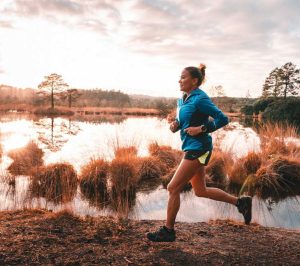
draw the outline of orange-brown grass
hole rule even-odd
[[[208,179],[209,183],[215,184],[217,186],[223,186],[226,184],[227,180],[227,175],[229,170],[233,163],[233,160],[231,155],[229,152],[225,152],[218,149],[215,149],[212,153],[212,155],[209,163],[206,168],[206,172],[209,178]]]
[[[275,155],[288,155],[293,156],[295,151],[299,153],[299,149],[295,145],[286,143],[286,138],[290,137],[293,138],[299,138],[299,135],[297,133],[297,127],[286,124],[274,123],[276,124],[269,123],[265,123],[259,130],[259,135],[261,139],[261,148],[263,157],[267,158],[271,158]]]
[[[247,172],[244,166],[244,162],[243,158],[240,158],[235,161],[228,175],[229,175],[229,185],[234,184],[238,185],[242,185],[245,181],[247,177]]]
[[[40,167],[36,172],[32,174],[31,179],[31,183],[30,190],[33,197],[44,197],[48,200],[57,203],[64,203],[72,200],[76,193],[77,187],[77,175],[72,165],[65,163],[57,163],[46,166]]]
[[[229,172],[229,182],[230,184],[243,185],[244,183],[247,179],[249,175],[254,174],[255,174],[262,164],[262,156],[260,153],[250,152],[244,157],[236,160],[231,168]]]
[[[151,143],[148,148],[149,150],[150,155],[155,157],[159,159],[162,163],[164,163],[169,170],[178,165],[182,157],[182,153],[183,154],[181,151],[172,149],[170,146],[166,146],[162,145],[160,146],[155,142],[156,143]]]
[[[115,158],[123,158],[136,157],[137,155],[137,148],[134,146],[130,146],[128,147],[120,147],[116,148],[114,152],[115,154]]]
[[[250,193],[255,194],[264,199],[271,197],[274,200],[279,201],[279,200],[289,196],[300,195],[300,159],[291,159],[287,157],[282,157],[270,161],[267,165],[260,168],[256,173],[250,180],[249,185]]]
[[[74,112],[72,111],[68,108],[62,107],[57,107],[53,108],[49,107],[51,108],[36,108],[38,109],[34,110],[34,114],[39,115],[47,115],[56,116],[65,115],[69,116],[74,115]]]
[[[138,166],[137,175],[139,180],[141,181],[146,180],[159,178],[165,174],[166,174],[167,170],[166,166],[157,158],[152,156],[148,156],[150,157],[139,158],[138,162]]]
[[[132,116],[136,115],[140,116],[157,115],[159,114],[159,111],[155,109],[137,108],[127,108],[107,107],[73,107],[72,110],[78,114],[87,115],[105,115],[109,114],[114,115],[121,115]]]
[[[129,213],[130,208],[135,204],[136,192],[136,187],[138,182],[137,171],[136,160],[130,160],[132,158],[124,157],[122,158],[116,158],[111,162],[110,169],[110,173],[111,191],[110,195],[111,201],[111,205],[115,211],[116,210],[118,215],[127,218]]]
[[[43,152],[38,146],[35,142],[29,142],[25,147],[16,149],[9,152],[8,155],[10,157],[14,160],[12,164],[8,167],[8,170],[11,174],[16,175],[29,175],[33,169],[38,167],[42,165],[43,164],[43,160],[42,158],[44,153]]]
[[[91,205],[101,208],[106,205],[108,199],[108,195],[107,180],[109,168],[109,163],[101,159],[92,159],[88,164],[82,167],[79,177],[80,188],[83,196],[88,200]]]
[[[247,173],[247,175],[256,173],[256,172],[260,167],[262,163],[262,158],[261,154],[258,154],[254,152],[249,152],[245,158],[244,159],[244,167]]]

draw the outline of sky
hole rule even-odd
[[[35,88],[42,82],[45,76],[54,73],[60,74],[70,87],[91,89],[96,88],[120,90],[126,93],[170,97],[176,97],[181,95],[178,82],[182,69],[188,66],[197,66],[201,63],[207,64],[206,81],[202,88],[208,92],[212,86],[222,85],[227,96],[244,97],[249,93],[253,97],[260,96],[265,78],[275,67],[279,67],[289,61],[300,67],[300,0],[218,0],[214,1],[206,0],[48,0],[0,0],[0,84],[4,84],[24,88],[28,87]]]

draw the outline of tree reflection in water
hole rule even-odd
[[[33,122],[37,129],[38,136],[38,140],[46,146],[46,148],[53,152],[59,151],[69,139],[73,135],[77,135],[80,130],[79,124],[69,118],[67,121],[67,119],[50,117],[51,118],[43,118]]]

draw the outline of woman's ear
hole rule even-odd
[[[197,86],[198,80],[198,78],[193,78],[192,81],[193,86]]]

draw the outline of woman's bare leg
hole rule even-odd
[[[180,205],[180,191],[181,193],[183,187],[196,173],[199,169],[200,165],[198,161],[196,160],[192,160],[182,159],[182,160],[167,188],[169,192],[169,197],[167,211],[167,216],[166,225],[169,229],[173,229],[174,227],[176,216],[178,212]]]
[[[203,197],[208,198],[219,201],[230,203],[234,205],[237,203],[237,197],[231,195],[220,189],[216,188],[210,188],[206,187],[205,176],[205,166],[201,165],[200,165],[197,171],[193,177],[192,176],[191,182],[195,195],[199,197]]]

